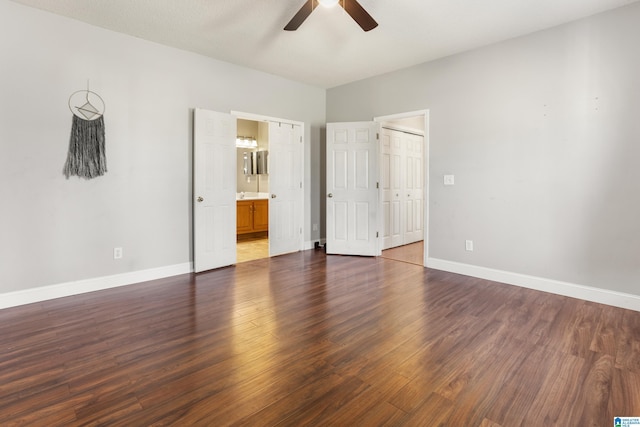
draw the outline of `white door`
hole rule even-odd
[[[424,144],[423,137],[411,133],[383,128],[381,132],[380,148],[382,153],[381,178],[383,218],[382,217],[383,230],[382,249],[386,249],[423,240],[424,227],[423,222],[424,184]]]
[[[274,256],[301,250],[303,246],[302,221],[303,193],[303,153],[302,130],[300,125],[273,122],[269,122],[269,187],[270,191],[269,212],[269,256]]]
[[[200,109],[196,109],[194,113],[193,185],[194,245],[194,271],[198,272],[234,264],[236,260],[236,169],[237,165],[235,144],[236,132],[236,118],[228,114]]]
[[[424,146],[423,137],[408,133],[399,132],[403,138],[405,169],[406,174],[404,182],[406,195],[405,204],[406,208],[405,213],[405,228],[403,240],[403,244],[407,244],[423,240],[423,208],[424,198],[423,175],[424,164],[423,160]]]
[[[328,254],[359,255],[373,256],[381,254],[377,243],[378,211],[378,124],[373,122],[355,122],[353,123],[327,123],[326,189],[327,193],[326,206],[327,229],[326,248]]]
[[[401,139],[398,134],[388,129],[383,128],[380,133],[381,164],[381,176],[380,182],[382,201],[382,250],[402,245],[405,226],[404,221],[402,196],[404,192],[401,149]]]

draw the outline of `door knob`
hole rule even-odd
[[[330,192],[328,195],[329,198],[332,198],[333,196],[332,192],[331,194]]]
[[[276,198],[277,197],[276,194],[271,194],[271,198]]]
[[[203,202],[204,198],[203,200],[203,197],[199,196],[197,199],[197,202]]]

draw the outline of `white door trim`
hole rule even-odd
[[[429,240],[430,236],[429,229],[429,164],[430,160],[429,139],[429,109],[420,110],[376,117],[373,120],[380,123],[400,119],[419,116],[424,116],[424,174],[424,200],[423,218],[424,238],[424,253],[423,264],[426,268],[429,257]],[[378,215],[379,229],[382,225],[382,214]],[[382,213],[382,200],[380,200],[379,212]]]
[[[234,116],[238,119],[250,120],[254,121],[273,122],[288,124],[298,125],[302,127],[302,131],[304,131],[304,126],[304,122],[296,121],[287,119],[279,118],[257,114],[252,113],[242,112],[231,110],[230,114]],[[304,132],[303,133],[303,139],[304,137]]]

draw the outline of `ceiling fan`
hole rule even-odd
[[[307,0],[300,10],[296,13],[289,23],[284,28],[285,31],[295,31],[303,23],[316,7],[320,4],[326,7],[331,7],[339,4],[356,22],[365,32],[373,29],[379,25],[364,8],[355,0]]]

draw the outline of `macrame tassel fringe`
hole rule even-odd
[[[89,179],[104,175],[107,171],[105,144],[105,135],[104,120],[102,116],[94,120],[85,120],[74,115],[73,120],[67,159],[64,168],[63,172],[67,179],[73,175],[84,178]]]

